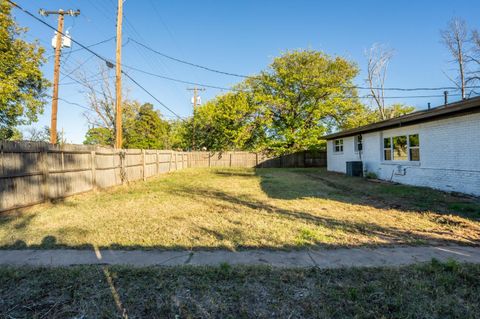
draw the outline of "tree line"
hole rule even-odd
[[[335,130],[351,128],[405,114],[413,111],[414,107],[398,104],[389,105],[385,102],[384,87],[388,66],[394,52],[381,45],[374,45],[367,53],[367,80],[373,105],[364,105],[354,82],[360,71],[358,64],[343,57],[330,55],[317,50],[299,50],[287,51],[276,57],[268,67],[234,86],[230,92],[220,95],[196,108],[193,115],[187,118],[168,120],[150,103],[143,103],[130,99],[127,92],[123,92],[123,147],[130,148],[220,150],[241,150],[262,151],[278,154],[310,149],[322,149],[326,146],[322,136]],[[18,125],[27,125],[36,121],[46,105],[50,84],[41,73],[41,66],[45,63],[44,50],[37,42],[28,43],[22,36],[27,29],[19,27],[11,15],[11,6],[1,1],[0,6],[0,108],[0,139],[22,139],[43,140],[48,134],[48,128],[23,132],[18,131]],[[83,143],[110,146],[114,145],[115,113],[113,88],[108,68],[100,68],[101,81],[91,82],[86,74],[77,71],[74,76],[86,89],[87,110],[84,114],[89,126]],[[458,87],[464,97],[473,92],[472,86],[480,80],[480,37],[478,31],[468,29],[461,19],[453,19],[439,35],[454,59],[458,76],[451,79]]]

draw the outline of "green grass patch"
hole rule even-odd
[[[477,203],[467,202],[459,202],[457,203],[452,203],[448,205],[449,209],[455,212],[458,212],[464,215],[469,216],[472,218],[480,219],[480,207]]]
[[[480,312],[480,265],[473,265],[434,261],[427,264],[397,268],[347,269],[328,270],[310,269],[285,269],[261,267],[233,267],[226,264],[216,267],[137,268],[119,267],[81,266],[65,268],[16,268],[0,267],[0,312],[4,318],[117,318],[125,317],[134,318],[476,318]]]

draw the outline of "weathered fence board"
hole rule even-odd
[[[322,152],[302,152],[275,158],[270,158],[261,153],[239,152],[179,152],[167,150],[141,150],[137,149],[119,150],[81,145],[69,145],[57,146],[45,143],[21,142],[0,142],[0,211],[4,211],[29,206],[43,202],[93,190],[99,188],[105,188],[132,181],[140,180],[161,174],[191,167],[315,167],[326,166],[326,154]]]

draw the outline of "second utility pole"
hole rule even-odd
[[[123,0],[118,0],[117,18],[116,35],[116,105],[115,128],[115,148],[120,149],[122,148],[122,95],[121,76],[122,72],[121,65],[122,34],[123,3]]]
[[[58,101],[58,91],[60,67],[60,62],[61,50],[63,42],[64,15],[77,16],[81,13],[79,10],[74,11],[70,10],[65,11],[61,9],[57,11],[48,11],[41,9],[40,14],[44,16],[47,16],[51,14],[58,14],[58,24],[56,33],[55,46],[54,78],[53,90],[52,103],[51,120],[50,133],[50,144],[57,144],[57,123]]]
[[[187,90],[195,92],[194,93],[194,95],[192,99],[193,108],[192,127],[192,149],[194,152],[195,148],[195,113],[198,100],[198,91],[205,91],[205,88],[199,89],[196,87],[193,88],[187,88]]]

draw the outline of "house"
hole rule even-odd
[[[347,162],[352,161],[361,161],[363,165],[363,173],[375,176],[380,179],[406,184],[429,187],[446,191],[457,192],[480,196],[480,96],[434,108],[415,112],[395,118],[325,136],[327,143],[327,170],[345,173]]]

